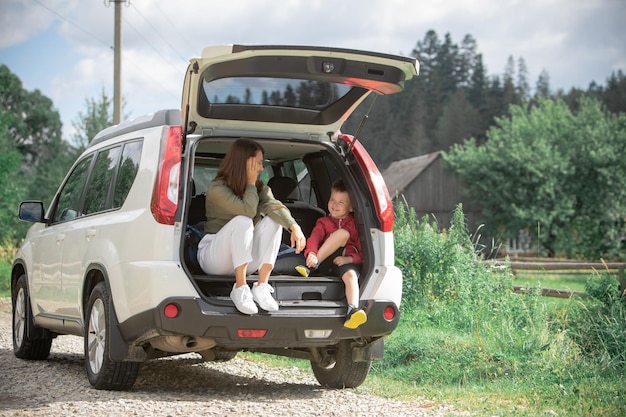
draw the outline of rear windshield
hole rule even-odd
[[[319,81],[285,78],[253,77],[232,77],[203,82],[203,89],[207,102],[213,104],[239,104],[287,107],[319,111],[326,108],[341,98],[350,91],[351,87],[347,85]]]

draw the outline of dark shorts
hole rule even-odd
[[[295,269],[296,265],[305,265],[305,259],[303,254],[295,254],[295,250],[289,246],[283,245],[280,250],[273,271],[274,274],[299,275]],[[342,277],[347,271],[354,270],[359,278],[361,270],[360,265],[352,264],[347,264],[340,266],[333,264],[333,259],[339,256],[343,256],[345,248],[341,248],[319,265],[319,267],[311,272],[311,276],[333,276]]]
[[[333,260],[338,256],[344,256],[345,248],[339,248],[336,252],[326,259],[325,261],[321,263],[317,269],[311,272],[311,276],[324,276],[328,275],[332,276],[343,277],[344,274],[350,270],[354,270],[358,278],[360,275],[360,266],[352,263],[340,266],[334,265]]]

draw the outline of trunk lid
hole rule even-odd
[[[186,74],[182,104],[183,116],[187,124],[187,132],[209,136],[217,135],[264,136],[293,139],[326,140],[333,138],[352,111],[371,93],[392,94],[403,90],[405,82],[418,74],[418,64],[414,58],[345,49],[292,46],[257,46],[229,45],[205,48],[201,58],[192,58]]]

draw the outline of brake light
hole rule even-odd
[[[177,305],[173,303],[169,303],[164,307],[163,312],[166,317],[171,318],[176,318],[179,314],[180,311],[178,305]]]
[[[387,187],[380,172],[368,153],[359,141],[356,141],[351,149],[354,156],[366,179],[369,191],[374,203],[376,214],[380,223],[380,229],[384,232],[390,232],[393,230],[394,218],[394,213]],[[342,134],[338,136],[348,144],[352,143],[354,139],[352,135]]]
[[[237,331],[238,337],[243,338],[263,338],[267,332],[267,330],[265,329],[238,329]]]
[[[173,126],[168,129],[165,145],[161,148],[160,162],[151,202],[151,211],[156,221],[162,224],[173,225],[175,221],[175,216],[178,206],[178,199],[182,145],[182,130],[180,126]]]

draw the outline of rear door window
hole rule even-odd
[[[107,202],[112,183],[112,179],[118,166],[119,158],[121,150],[121,145],[113,148],[99,152],[92,172],[90,183],[86,190],[84,215],[96,213],[111,208],[111,204]]]
[[[122,206],[133,184],[138,171],[142,152],[142,147],[143,141],[135,141],[124,144],[119,170],[117,175],[113,198],[113,208],[118,208]]]

